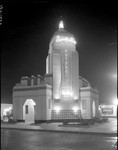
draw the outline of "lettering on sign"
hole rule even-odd
[[[68,71],[68,61],[67,63],[68,59],[68,54],[66,49],[65,51],[65,61],[64,59],[65,63],[65,80],[67,83]]]
[[[60,41],[66,42],[70,42],[76,44],[76,42],[73,37],[66,37],[68,36],[62,37],[58,35],[56,38],[56,42],[62,42]]]

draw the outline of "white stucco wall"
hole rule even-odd
[[[71,55],[72,59],[72,64],[69,64],[73,66],[71,66],[72,68],[72,78],[71,76],[72,80],[72,92],[73,96],[72,94],[72,99],[79,99],[79,56],[77,51],[73,51]]]
[[[36,113],[35,118],[37,120],[47,120],[48,116],[47,118],[47,101],[46,92],[47,86],[37,86],[37,88],[38,88],[40,89],[35,89],[36,87],[31,87],[31,89],[30,89],[26,87],[24,90],[20,91],[14,91],[13,94],[13,103],[14,109],[13,111],[14,119],[23,120],[23,106],[27,99],[32,99],[36,104],[35,109]],[[50,95],[50,91],[49,94],[47,95]],[[51,88],[49,87],[48,87],[49,89]]]
[[[94,117],[98,117],[99,115],[98,107],[99,105],[99,94],[97,90],[93,89],[91,88],[93,87],[91,87],[87,86],[89,87],[84,87],[80,88],[80,97],[81,101],[84,100],[86,104],[84,105],[86,105],[86,109],[83,109],[81,106],[81,111],[84,118],[90,119]],[[95,103],[95,116],[93,116],[93,100]]]

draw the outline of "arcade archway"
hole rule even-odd
[[[35,119],[35,109],[36,103],[32,100],[34,99],[27,99],[23,106],[23,118],[25,121],[25,123],[34,123]]]

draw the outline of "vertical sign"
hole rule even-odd
[[[65,51],[65,80],[67,83],[68,73],[68,54],[66,49]]]

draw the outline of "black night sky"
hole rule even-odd
[[[15,83],[19,83],[22,76],[29,76],[33,75],[36,76],[39,74],[43,76],[45,74],[46,66],[46,58],[48,54],[49,44],[51,38],[53,34],[58,28],[58,24],[60,20],[63,20],[65,25],[65,29],[74,35],[77,42],[77,50],[79,54],[79,65],[80,75],[88,80],[92,85],[92,87],[96,87],[99,91],[100,99],[100,103],[105,103],[112,104],[113,97],[116,97],[117,85],[117,80],[115,75],[117,74],[117,27],[116,4],[112,1],[105,3],[95,1],[95,2],[87,3],[84,1],[80,3],[74,2],[65,1],[61,2],[49,1],[32,0],[16,1],[10,0],[3,3],[1,32],[2,37],[1,44],[1,102],[12,103],[12,89]]]

